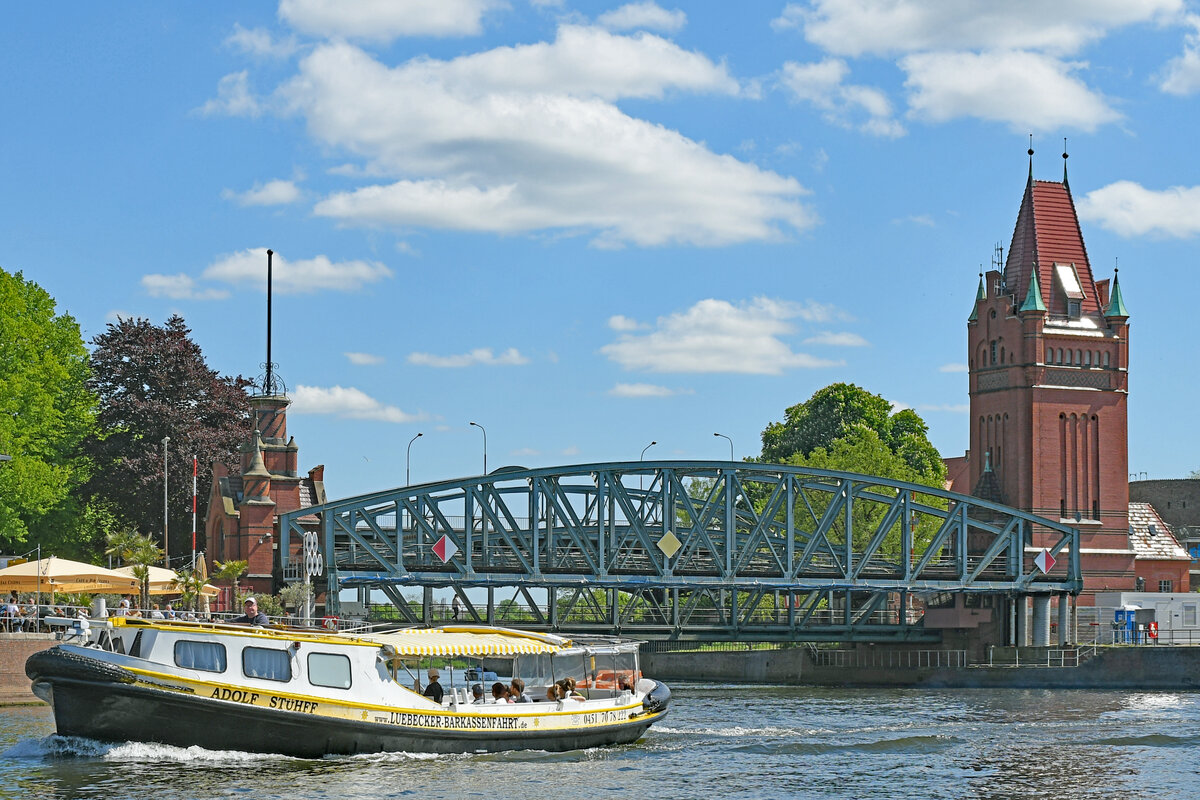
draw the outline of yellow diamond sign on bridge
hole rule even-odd
[[[671,558],[682,546],[681,542],[672,531],[668,531],[657,543],[658,548],[665,554],[667,558]]]

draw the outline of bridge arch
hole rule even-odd
[[[1068,525],[976,498],[911,483],[857,474],[751,462],[640,461],[599,463],[532,469],[508,466],[486,475],[407,486],[330,502],[280,515],[280,554],[286,580],[300,579],[297,563],[289,557],[303,517],[318,516],[325,568],[323,579],[332,613],[336,613],[341,589],[381,590],[393,603],[397,620],[411,624],[432,623],[432,589],[450,587],[463,602],[469,619],[538,629],[622,632],[649,638],[929,640],[911,600],[950,592],[991,596],[1077,594],[1081,587],[1078,530]],[[1045,548],[1059,562],[1044,574],[1033,560]],[[420,604],[402,594],[410,587],[424,590]]]

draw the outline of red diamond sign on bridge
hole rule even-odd
[[[447,535],[443,535],[432,547],[433,553],[444,563],[450,560],[458,550],[457,546]]]
[[[1056,559],[1051,555],[1048,549],[1043,549],[1034,559],[1035,565],[1041,570],[1043,574],[1047,574],[1052,569],[1056,563]]]

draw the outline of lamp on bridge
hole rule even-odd
[[[731,462],[735,460],[734,455],[734,448],[732,440],[729,436],[719,433],[713,433],[714,437],[718,437],[725,438],[729,442],[730,456],[730,460]]]
[[[406,486],[411,485],[410,475],[411,455],[411,448],[413,443],[419,438],[423,436],[423,432],[419,432],[409,441],[406,452],[406,479],[405,484]]]
[[[486,430],[483,426],[476,422],[472,421],[469,424],[480,429],[483,434],[483,473],[486,477],[487,471],[487,437]]]
[[[644,460],[644,458],[646,451],[657,444],[656,440],[650,442],[647,446],[643,448],[639,457],[639,461]],[[642,477],[643,476],[639,475],[639,490],[641,490],[643,485],[642,482]]]

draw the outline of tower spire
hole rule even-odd
[[[1064,136],[1064,146],[1062,155],[1063,161],[1063,185],[1069,189],[1067,169],[1067,161],[1068,157],[1067,146],[1067,138]]]
[[[968,322],[975,322],[978,318],[978,303],[986,299],[986,293],[982,269],[979,274],[979,281],[976,299],[973,305],[971,313],[968,318]]]
[[[1116,318],[1128,318],[1130,315],[1124,303],[1119,283],[1119,269],[1115,268],[1112,288],[1109,305],[1104,311],[1104,316],[1109,319]]]
[[[1037,263],[1034,262],[1027,295],[1018,312],[1046,312],[1047,308],[1043,301],[1039,284]]]
[[[1034,150],[1032,146],[1032,132],[1029,135],[1029,147],[1027,151],[1029,159],[1028,179],[1031,183],[1033,179],[1032,162],[1032,158],[1034,154]]]

